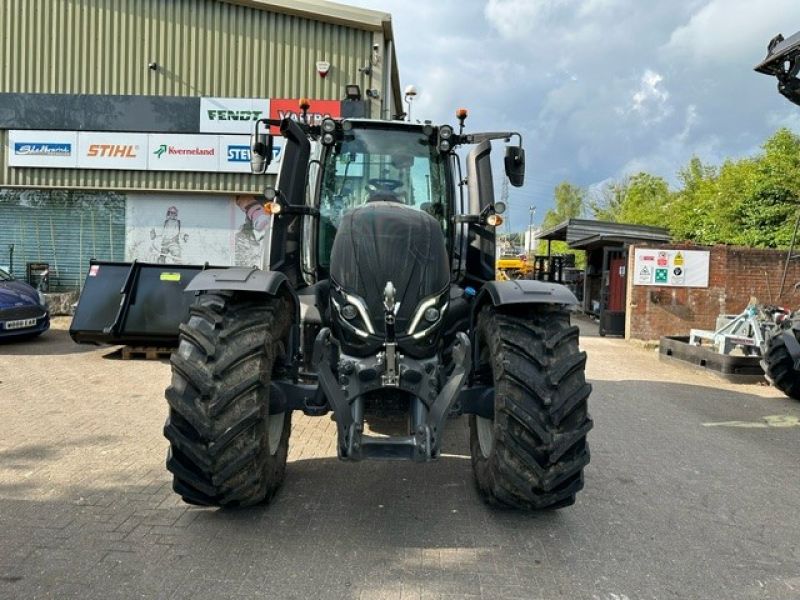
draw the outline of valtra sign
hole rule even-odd
[[[307,120],[310,125],[320,125],[322,120],[328,117],[335,118],[341,118],[341,101],[327,100],[313,100],[309,100],[310,107],[307,114]],[[289,118],[296,121],[300,119],[302,114],[299,105],[300,99],[270,99],[270,119],[280,119]],[[278,128],[272,127],[272,134],[279,134]]]

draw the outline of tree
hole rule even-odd
[[[565,181],[557,185],[554,190],[554,208],[548,210],[543,219],[542,229],[546,230],[556,226],[569,219],[582,217],[586,211],[586,201],[587,195],[585,189]],[[576,254],[576,264],[581,265],[586,261],[583,251],[570,250],[565,242],[552,242],[551,247],[551,254]],[[547,253],[547,243],[541,240],[537,249],[537,254],[542,255]]]

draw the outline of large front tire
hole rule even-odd
[[[170,412],[163,432],[170,443],[166,466],[173,475],[173,489],[188,503],[207,506],[248,506],[270,500],[284,479],[291,422],[291,412],[269,415],[269,389],[274,363],[284,350],[283,343],[290,325],[291,309],[284,299],[245,293],[215,292],[200,294],[191,309],[189,321],[181,326],[179,348],[172,354],[172,384],[165,390]]]
[[[494,420],[470,415],[470,441],[473,471],[479,491],[490,504],[523,509],[555,509],[573,504],[577,492],[583,488],[583,468],[590,462],[586,435],[592,427],[587,404],[591,388],[584,376],[586,356],[578,347],[578,327],[570,326],[568,313],[559,306],[536,305],[496,309],[490,305],[481,311],[478,322],[481,358],[478,374],[495,387],[495,407]]]
[[[796,400],[800,400],[800,372],[795,370],[794,361],[791,356],[784,340],[784,335],[795,335],[793,328],[780,331],[767,340],[766,351],[761,362],[766,378],[772,385],[787,396]]]

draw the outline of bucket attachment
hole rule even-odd
[[[178,341],[179,325],[188,318],[189,310],[194,298],[193,294],[185,293],[185,288],[195,275],[204,270],[207,266],[154,264],[135,262],[131,263],[92,261],[70,328],[70,335],[76,343],[87,343],[121,345],[176,346]]]

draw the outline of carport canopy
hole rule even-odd
[[[670,237],[667,228],[573,218],[569,219],[550,229],[544,231],[537,236],[539,240],[556,241],[565,241],[571,249],[591,250],[609,246],[621,246],[643,242],[666,243],[670,241]]]

